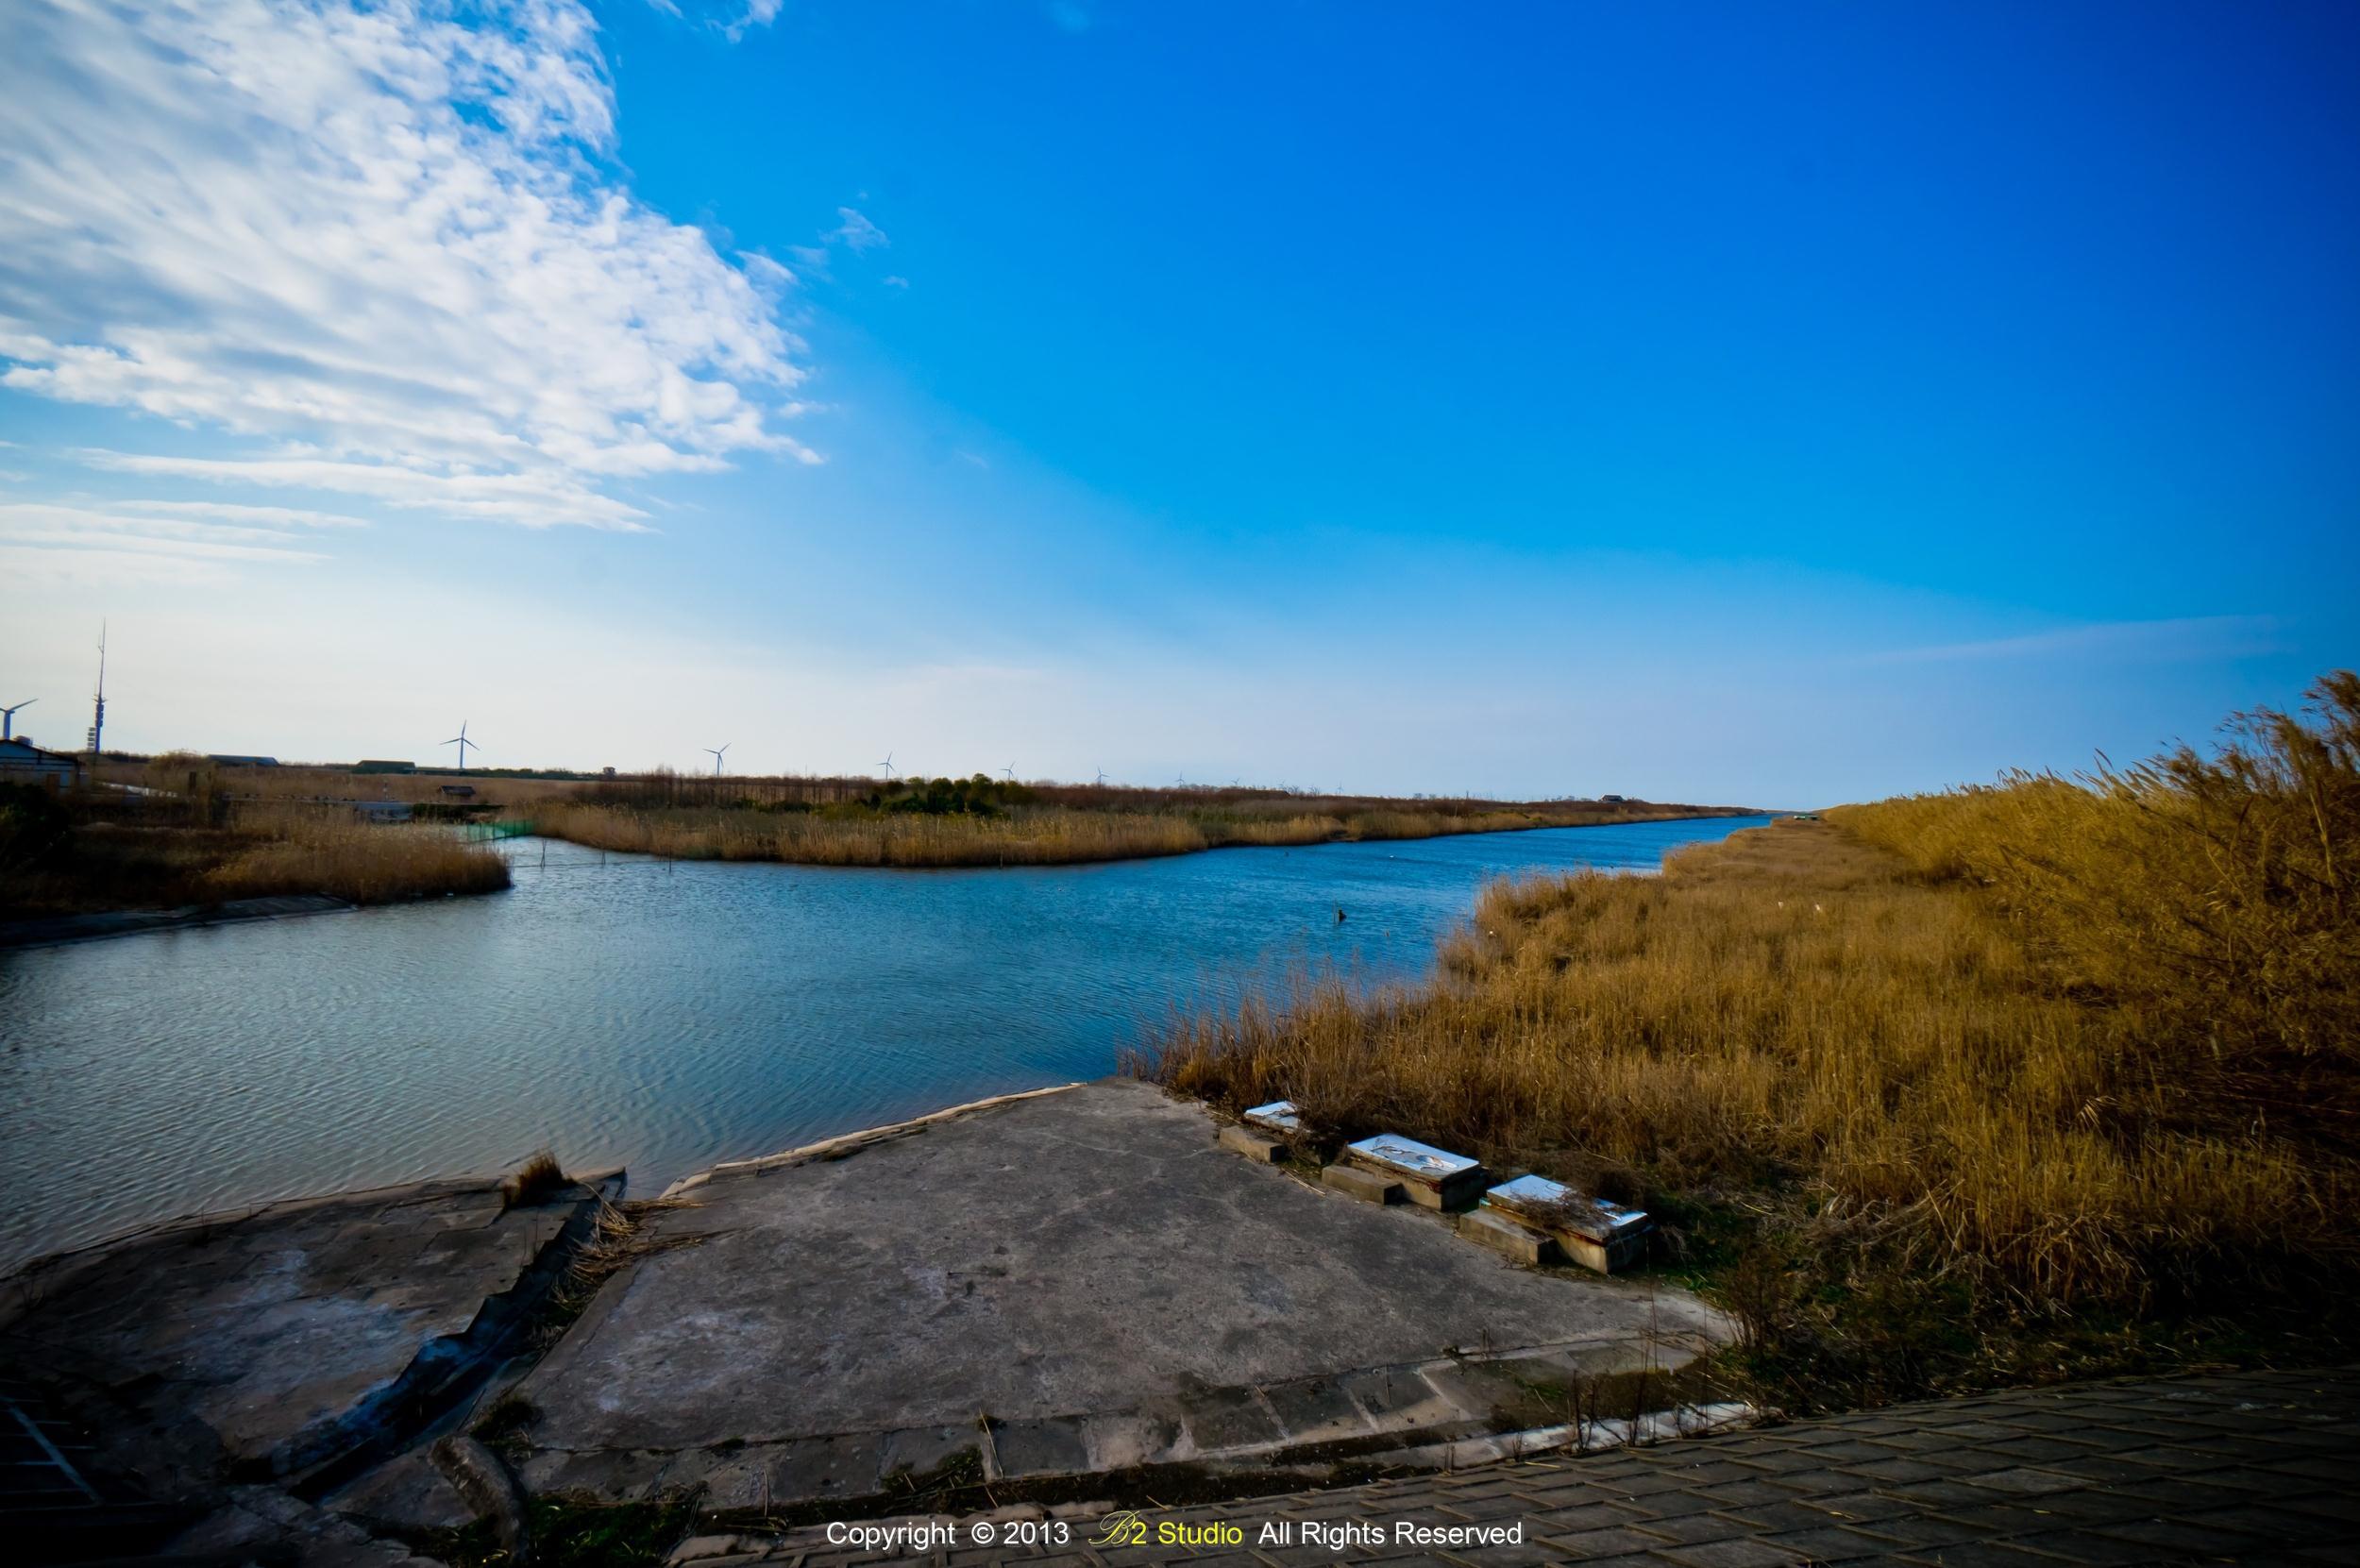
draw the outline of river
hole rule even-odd
[[[691,1171],[976,1098],[1113,1071],[1120,1050],[1175,1011],[1330,969],[1367,984],[1417,977],[1489,877],[1588,867],[1651,871],[1668,851],[1768,820],[1742,818],[1208,853],[1079,868],[902,871],[650,860],[531,838],[509,842],[516,886],[496,895],[0,953],[0,1171],[11,1201],[0,1214],[0,1267],[160,1218],[300,1194],[498,1168],[546,1145],[574,1168],[624,1164],[643,1197]]]

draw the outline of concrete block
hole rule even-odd
[[[1320,1172],[1320,1181],[1347,1196],[1374,1204],[1397,1204],[1406,1200],[1400,1183],[1379,1172],[1365,1170],[1357,1165],[1331,1165]]]
[[[1221,1146],[1258,1163],[1277,1163],[1284,1146],[1275,1139],[1264,1137],[1241,1125],[1229,1125],[1222,1128],[1219,1136],[1219,1142]]]
[[[1530,1228],[1495,1210],[1479,1207],[1457,1217],[1456,1227],[1461,1236],[1500,1252],[1518,1263],[1535,1265],[1555,1260],[1559,1250],[1557,1241],[1548,1234]]]
[[[1496,1212],[1553,1236],[1568,1260],[1604,1274],[1637,1264],[1644,1258],[1647,1233],[1654,1227],[1647,1214],[1585,1195],[1538,1176],[1529,1175],[1492,1188],[1482,1199],[1484,1210]]]
[[[1569,1230],[1561,1230],[1555,1233],[1560,1250],[1568,1261],[1601,1273],[1609,1273],[1628,1268],[1644,1259],[1645,1235],[1639,1234],[1603,1242]]]
[[[1281,1100],[1252,1107],[1242,1113],[1242,1120],[1248,1124],[1279,1134],[1290,1134],[1302,1131],[1297,1107],[1290,1101]]]
[[[1381,1134],[1348,1145],[1344,1154],[1349,1162],[1399,1180],[1409,1202],[1440,1211],[1456,1211],[1478,1203],[1489,1178],[1480,1163],[1471,1157],[1442,1151],[1398,1134]]]

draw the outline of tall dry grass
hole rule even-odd
[[[511,881],[507,860],[490,849],[465,843],[447,830],[431,826],[374,824],[355,821],[344,815],[290,806],[261,806],[237,811],[231,827],[243,845],[203,876],[206,892],[222,899],[321,893],[361,903],[383,903],[447,893],[481,893],[507,888]]]
[[[1297,846],[1362,839],[1401,839],[1694,815],[1694,808],[1657,807],[1601,816],[1579,808],[1523,808],[1471,812],[1411,809],[1277,810],[1270,802],[1186,804],[1154,810],[1031,803],[987,813],[922,813],[842,807],[785,813],[747,806],[639,805],[551,797],[527,809],[536,832],[596,848],[693,859],[767,860],[826,865],[922,868],[1071,864],[1180,854],[1230,846]]]
[[[2132,1310],[2354,1274],[2360,961],[2351,880],[2360,862],[2360,683],[2346,674],[2322,682],[2309,720],[2268,713],[2245,720],[2220,753],[2181,752],[2081,782],[2021,776],[1998,787],[1856,807],[1681,851],[1659,878],[1583,874],[1489,888],[1431,984],[1369,998],[1330,986],[1292,1003],[1185,1021],[1165,1039],[1150,1069],[1172,1087],[1239,1104],[1289,1096],[1336,1138],[1392,1127],[1509,1163],[1665,1194],[1702,1194],[1855,1224],[1877,1235],[1903,1291],[1940,1281],[2014,1310]]]
[[[1203,834],[1185,818],[1042,808],[994,816],[892,814],[841,818],[725,809],[649,810],[559,801],[534,808],[531,818],[536,832],[596,848],[687,859],[759,860],[842,866],[936,868],[1081,863],[1187,853],[1208,847]]]
[[[2234,1114],[2263,1130],[2360,1150],[2360,676],[2341,671],[2317,683],[2301,716],[2266,710],[2232,719],[2225,745],[2209,753],[2185,746],[2128,768],[2104,767],[2079,781],[2019,773],[1998,786],[1846,808],[1830,816],[1863,839],[1893,851],[1929,878],[1981,886],[2036,954],[2053,984],[2103,1006],[2110,1049],[2164,1101],[2197,1121]]]

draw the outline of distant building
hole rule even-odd
[[[208,760],[220,766],[262,767],[279,766],[278,759],[271,756],[223,754],[208,754]]]
[[[1626,797],[1619,794],[1607,794],[1600,797],[1601,803],[1622,803],[1626,801]]]
[[[617,769],[613,766],[605,766],[602,769],[602,776],[609,779],[615,778]]]
[[[353,770],[362,774],[413,774],[415,770],[414,762],[405,760],[363,759],[356,764]]]
[[[447,784],[440,786],[440,793],[447,797],[465,800],[474,798],[477,792],[474,785]]]
[[[82,782],[83,764],[77,756],[43,750],[22,738],[12,737],[0,742],[0,783],[35,784],[54,789],[74,788]]]

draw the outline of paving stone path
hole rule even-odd
[[[819,1565],[894,1561],[1238,1565],[1346,1562],[1519,1564],[1562,1562],[1706,1568],[1873,1561],[1947,1565],[2181,1562],[2353,1563],[2360,1560],[2360,1367],[2316,1373],[2243,1373],[2018,1391],[1834,1417],[1604,1455],[1535,1460],[1340,1490],[1140,1513],[1151,1537],[1164,1526],[1238,1526],[1242,1546],[1115,1548],[1085,1544],[1102,1529],[1094,1517],[1072,1520],[1072,1544],[1052,1548],[969,1545],[974,1521],[955,1521],[959,1549],[918,1554],[827,1548],[819,1531],[690,1543],[698,1568],[753,1562]],[[1391,1542],[1394,1520],[1430,1526],[1523,1526],[1522,1545],[1445,1547]],[[1301,1521],[1369,1523],[1383,1527],[1384,1545],[1302,1545]],[[1296,1545],[1257,1545],[1264,1522],[1294,1521]]]

